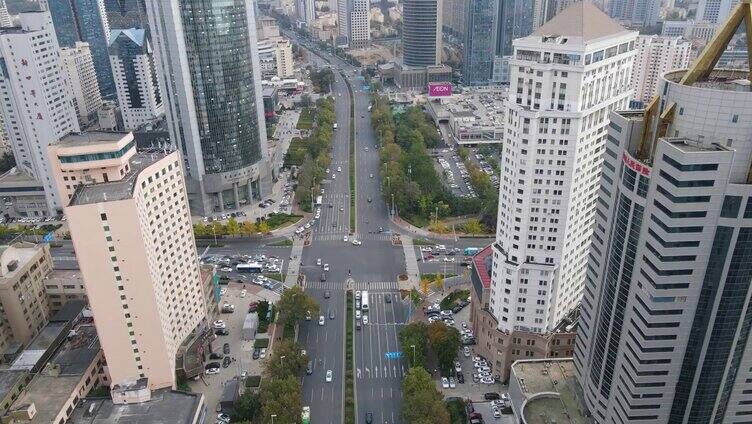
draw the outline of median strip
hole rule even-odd
[[[346,84],[351,101],[350,104],[350,129],[349,152],[349,171],[350,193],[350,220],[349,225],[351,234],[355,234],[356,230],[356,198],[357,194],[356,185],[355,136],[355,101],[351,84],[349,80],[341,73],[342,76]]]
[[[353,356],[354,344],[353,321],[353,293],[351,289],[346,292],[346,342],[345,365],[346,369],[345,374],[345,381],[344,424],[355,424],[356,420],[354,376],[354,361]]]

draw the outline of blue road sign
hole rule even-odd
[[[43,236],[43,242],[50,242],[54,241],[54,233],[52,232],[50,232]]]
[[[401,358],[402,354],[403,353],[398,351],[396,352],[386,352],[385,354],[385,358],[388,359],[397,359]]]

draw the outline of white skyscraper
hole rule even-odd
[[[575,364],[588,411],[596,423],[665,424],[744,423],[752,416],[752,338],[750,332],[752,313],[752,94],[749,89],[749,69],[715,71],[708,56],[696,69],[671,71],[659,77],[658,98],[642,111],[612,111],[606,146],[592,243],[575,352]],[[709,56],[715,56],[724,46],[715,46]],[[745,16],[749,18],[750,6],[747,2]]]
[[[691,53],[691,43],[679,37],[662,37],[655,35],[640,35],[636,42],[637,53],[632,73],[631,84],[633,91],[633,99],[646,103],[650,101],[655,94],[659,78],[664,73],[670,70],[685,68],[689,66]]]
[[[151,45],[144,29],[132,28],[123,30],[116,30],[111,33],[109,39],[109,54],[116,87],[118,100],[125,130],[133,130],[159,117],[164,115],[164,105],[160,89]]]
[[[46,151],[47,146],[70,133],[80,131],[73,101],[73,96],[59,57],[59,48],[50,15],[47,11],[20,13],[20,28],[10,28],[0,29],[0,53],[5,65],[0,80],[0,93],[5,100],[0,105],[4,120],[6,133],[19,169],[33,177],[44,186],[49,213],[56,213],[62,209],[62,205],[57,198],[50,172]]]
[[[5,0],[0,0],[0,27],[4,28],[13,26],[12,18],[8,12],[7,5]]]
[[[510,61],[510,96],[506,105],[507,126],[502,157],[497,237],[493,255],[493,282],[489,309],[498,321],[498,330],[508,333],[515,332],[545,333],[551,331],[579,302],[583,286],[594,216],[601,162],[609,111],[627,108],[630,95],[629,79],[632,69],[636,32],[626,30],[589,2],[580,2],[567,8],[529,36],[514,41],[514,56]]]
[[[338,0],[337,10],[338,22],[338,33],[346,42],[351,48],[360,48],[368,45],[370,39],[369,0]]]
[[[74,104],[78,118],[79,126],[85,127],[96,121],[97,111],[102,106],[102,97],[100,92],[89,44],[84,42],[76,42],[73,48],[62,48],[60,55],[63,67],[70,83]]]

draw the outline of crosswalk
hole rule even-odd
[[[327,281],[323,282],[313,280],[315,281],[306,281],[305,287],[309,289],[334,290],[343,290],[346,288],[350,287],[354,290],[398,290],[398,282],[356,282],[348,286],[343,282],[339,282]]]
[[[372,368],[365,366],[363,368],[357,367],[356,370],[356,378],[360,380],[394,379],[398,379],[401,380],[405,374],[405,360],[393,360],[389,363],[379,366],[375,366]]]
[[[314,232],[312,238],[315,241],[343,241],[343,237],[348,233],[345,231],[327,231],[328,229],[324,227],[319,231]],[[350,241],[354,238],[361,241],[366,241],[370,240],[375,241],[391,241],[391,235],[381,233],[383,234],[362,234],[354,237],[348,236],[348,241]]]

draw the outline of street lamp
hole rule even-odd
[[[416,347],[414,344],[409,346],[413,349],[413,366],[415,366],[416,358]]]
[[[282,367],[282,360],[287,357],[284,355],[282,356],[280,356],[280,364]]]
[[[275,414],[271,414],[271,424],[275,423],[274,422],[274,418],[278,416]]]

